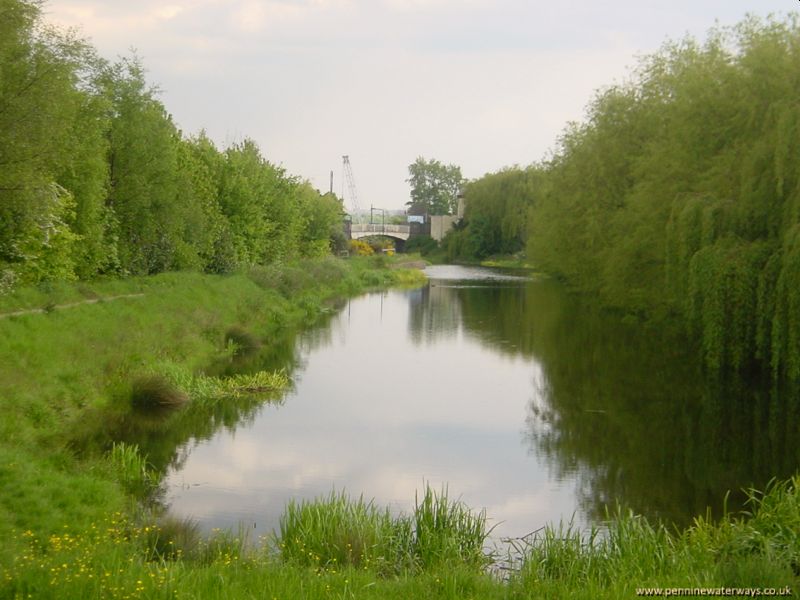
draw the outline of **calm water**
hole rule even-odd
[[[606,505],[620,503],[646,515],[684,524],[710,506],[717,512],[725,492],[793,473],[798,467],[798,413],[787,408],[786,395],[733,383],[725,386],[706,381],[695,366],[696,359],[681,340],[602,314],[567,295],[557,284],[494,270],[443,266],[428,268],[429,285],[421,289],[370,294],[346,301],[327,322],[257,359],[249,368],[280,365],[290,369],[295,385],[281,403],[265,404],[218,416],[165,453],[165,499],[173,514],[195,518],[204,529],[246,526],[262,536],[276,527],[285,503],[344,489],[400,511],[412,508],[416,489],[443,485],[473,508],[485,508],[498,536],[519,536],[561,519],[584,523],[601,521]]]

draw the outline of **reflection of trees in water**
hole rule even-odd
[[[180,469],[194,448],[223,430],[232,432],[241,427],[251,425],[267,403],[282,402],[287,390],[280,393],[239,397],[234,400],[217,402],[206,405],[190,403],[181,409],[157,415],[145,415],[128,412],[103,411],[88,419],[75,432],[72,444],[79,451],[108,450],[114,442],[124,442],[137,445],[156,471],[163,476],[169,468]],[[300,335],[300,342],[297,330],[284,330],[282,337],[265,341],[258,351],[244,356],[221,358],[204,370],[204,374],[225,377],[240,373],[253,373],[264,370],[271,371],[283,369],[295,384],[305,366],[301,358],[304,353],[330,344],[335,327],[330,327],[330,323],[347,303],[340,302],[331,305],[331,309],[310,329]]]
[[[445,284],[430,283],[408,293],[409,303],[409,331],[412,342],[419,345],[423,344],[427,345],[437,340],[452,338],[456,336],[461,326],[462,320],[461,304],[456,300],[453,288]]]
[[[789,477],[800,465],[800,417],[792,391],[772,389],[762,382],[719,381],[703,376],[696,356],[684,339],[671,332],[643,325],[627,325],[571,296],[553,282],[532,282],[523,287],[449,287],[421,297],[413,308],[410,326],[415,339],[433,340],[440,318],[452,332],[451,319],[460,312],[462,331],[501,352],[534,357],[541,365],[529,411],[526,437],[533,451],[547,458],[555,478],[576,477],[580,506],[591,520],[603,519],[606,505],[621,504],[648,516],[683,525],[708,508],[719,512],[725,494],[731,490],[730,508],[743,499],[740,489],[749,486],[763,487],[771,477]]]

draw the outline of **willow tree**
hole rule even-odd
[[[800,109],[795,99],[800,96],[800,29],[795,15],[783,21],[750,18],[733,28],[713,30],[703,44],[691,39],[668,43],[658,53],[644,58],[628,82],[605,89],[589,105],[586,121],[568,126],[552,159],[543,167],[544,192],[532,203],[527,226],[529,256],[542,268],[565,278],[577,287],[595,292],[602,302],[646,318],[672,316],[680,318],[697,337],[709,366],[718,369],[771,368],[777,376],[800,377],[800,277],[797,235],[800,219]]]

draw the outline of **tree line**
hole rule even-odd
[[[601,90],[590,102],[584,122],[568,124],[550,157],[529,166],[509,168],[469,183],[466,189],[467,206],[464,225],[444,243],[452,259],[527,250],[529,260],[578,289],[596,294],[604,304],[647,319],[671,318],[683,323],[701,344],[706,363],[714,369],[771,370],[776,377],[800,378],[800,50],[800,28],[795,14],[782,19],[749,17],[734,27],[712,29],[703,43],[690,38],[665,44],[659,52],[641,59],[628,81]]]
[[[70,33],[61,32],[44,23],[39,0],[0,0],[0,291],[50,280],[88,279],[100,275],[150,274],[172,269],[194,269],[219,273],[250,265],[328,253],[332,240],[341,242],[342,205],[332,194],[320,195],[310,184],[267,161],[254,141],[246,139],[220,151],[204,133],[188,137],[179,130],[147,80],[142,65],[135,56],[111,63],[100,58],[89,44]]]

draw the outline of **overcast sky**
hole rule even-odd
[[[129,54],[134,47],[147,67],[149,81],[162,89],[161,100],[186,135],[204,129],[220,148],[249,136],[257,142],[268,159],[326,192],[331,169],[335,175],[334,191],[342,193],[342,154],[350,155],[361,207],[401,208],[408,199],[407,168],[419,155],[460,166],[465,177],[474,178],[513,164],[525,165],[545,157],[568,120],[582,120],[584,108],[598,88],[623,80],[638,56],[656,51],[667,40],[676,40],[688,34],[701,39],[714,24],[733,25],[749,13],[783,15],[800,7],[797,0],[611,0],[602,2],[559,0],[118,0],[50,0],[44,8],[49,22],[79,29],[107,59]]]

